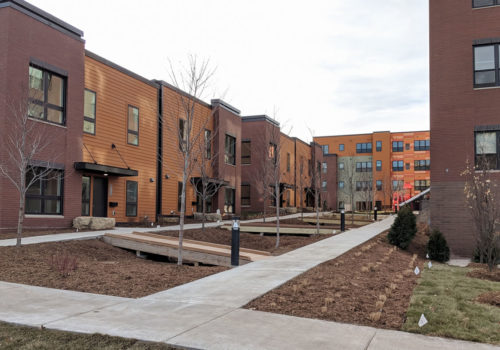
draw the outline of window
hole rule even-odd
[[[414,143],[414,150],[417,151],[423,151],[430,150],[430,140],[415,140]]]
[[[394,191],[398,191],[403,189],[404,185],[404,181],[400,180],[393,180],[392,183],[392,187]]]
[[[410,170],[410,163],[406,163],[405,166],[406,166],[406,170]]]
[[[341,162],[338,164],[339,170],[344,170],[345,165],[343,164],[345,163]]]
[[[206,149],[205,150],[205,155],[206,159],[211,159],[212,140],[211,131],[206,129],[204,133],[204,140]]]
[[[393,161],[392,164],[392,170],[395,171],[403,171],[404,169],[404,162],[402,161]]]
[[[381,160],[377,160],[376,163],[376,171],[381,171],[382,169],[382,162]]]
[[[414,170],[417,171],[421,171],[430,170],[430,159],[425,159],[427,160],[415,160],[414,163]]]
[[[372,151],[372,144],[370,143],[357,143],[356,146],[356,153],[371,153]]]
[[[244,206],[250,206],[250,185],[248,184],[241,184],[241,205]]]
[[[392,144],[392,152],[403,152],[403,141],[393,141]]]
[[[286,191],[286,206],[289,207],[290,207],[291,201],[291,191]]]
[[[241,158],[241,163],[244,164],[251,164],[251,141],[242,141]]]
[[[323,162],[322,165],[322,173],[326,174],[327,172],[327,163]]]
[[[83,175],[82,180],[82,206],[81,215],[84,216],[89,216],[90,214],[90,196],[91,178]]]
[[[28,109],[28,114],[30,117],[61,125],[65,125],[65,104],[66,80],[62,77],[38,67],[29,65],[29,93],[30,103]]]
[[[344,209],[345,207],[345,205],[343,201],[339,201],[339,206],[338,204],[339,209]]]
[[[408,143],[405,144],[405,149],[408,150],[410,150],[410,144]]]
[[[321,147],[324,155],[329,154],[329,145],[322,145]]]
[[[326,190],[327,188],[327,181],[322,181],[321,186],[322,190]]]
[[[178,139],[179,139],[179,150],[184,151],[187,139],[187,135],[186,122],[184,119],[179,119]]]
[[[235,192],[235,189],[230,188],[226,187],[225,190],[225,197],[224,212],[227,213],[234,213]]]
[[[85,89],[84,94],[84,119],[83,132],[90,134],[95,135],[96,113],[96,93],[90,90]]]
[[[423,191],[428,188],[430,187],[430,180],[416,180],[414,185],[414,189],[417,191]]]
[[[492,45],[488,45],[474,46],[474,87],[485,87],[499,85],[498,73],[499,67],[499,59],[498,55],[499,49],[499,44]]]
[[[486,132],[475,132],[475,163],[477,168],[484,169],[500,169],[500,131],[490,131]]]
[[[356,209],[357,211],[361,211],[372,210],[372,202],[362,201],[357,201],[356,204]]]
[[[135,145],[136,147],[139,143],[139,109],[135,107],[129,105],[128,110],[128,129],[127,140],[128,144]]]
[[[137,193],[138,187],[138,183],[135,181],[126,181],[126,216],[128,217],[132,217],[137,216],[137,200],[138,196]]]
[[[377,191],[382,191],[382,180],[376,180],[376,187]]]
[[[277,158],[277,154],[276,149],[277,151],[277,145],[272,143],[270,143],[268,149],[268,155],[269,159],[272,159],[274,164],[276,163]]]
[[[227,164],[234,165],[237,163],[235,162],[236,156],[236,138],[226,134],[225,137],[225,163]]]
[[[287,172],[290,172],[291,164],[291,157],[290,153],[287,153],[286,166]]]
[[[339,151],[344,151],[344,144],[339,144]]]
[[[25,207],[25,213],[28,214],[51,215],[63,215],[63,172],[59,170],[54,170],[43,168],[34,168],[26,173],[26,185],[32,184],[27,190],[25,198],[26,202]],[[37,177],[37,180],[33,182]]]
[[[372,172],[372,163],[370,162],[356,162],[356,172]]]
[[[473,0],[473,8],[487,7],[488,6],[500,5],[500,0]]]
[[[343,189],[345,184],[344,185],[344,181],[339,181],[338,186],[339,189]]]
[[[382,141],[376,141],[376,151],[378,152],[382,151]]]
[[[372,189],[372,182],[370,181],[356,181],[356,191],[368,191]]]

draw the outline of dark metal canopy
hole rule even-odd
[[[130,169],[116,167],[97,164],[93,163],[83,162],[74,162],[74,169],[99,174],[107,175],[112,176],[137,176],[139,171]]]

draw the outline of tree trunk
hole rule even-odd
[[[280,205],[279,184],[275,184],[275,188],[276,208],[276,219],[277,217],[276,224],[276,243],[275,248],[278,248],[280,243]]]
[[[205,223],[206,205],[206,192],[204,189],[204,193],[202,197],[202,232],[205,232]]]
[[[24,191],[20,191],[20,193],[18,217],[17,233],[16,240],[16,247],[20,247],[21,245],[22,233],[23,229],[24,213],[25,202]]]
[[[319,190],[315,189],[315,193],[316,211],[316,217],[317,221],[316,222],[317,233],[318,235],[320,231],[319,213],[319,196],[318,191]]]
[[[182,265],[183,255],[183,244],[184,222],[185,213],[186,193],[186,188],[187,176],[186,171],[184,171],[182,185],[181,202],[180,223],[179,238],[178,261],[178,265]],[[188,169],[188,163],[186,159],[185,162],[185,169]]]
[[[266,215],[267,197],[265,194],[263,197],[263,221],[265,224],[266,220]]]

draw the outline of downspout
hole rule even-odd
[[[163,120],[163,110],[162,106],[163,100],[163,87],[162,83],[159,83],[159,87],[157,91],[158,95],[158,133],[157,156],[157,178],[156,185],[157,183],[156,194],[156,217],[158,223],[159,217],[162,213],[162,172],[163,150],[163,126],[162,128]]]

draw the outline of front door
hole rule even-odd
[[[108,182],[107,178],[94,177],[93,185],[93,217],[107,217],[107,200]]]

